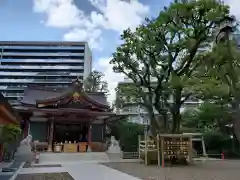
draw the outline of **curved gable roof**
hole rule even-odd
[[[43,104],[49,102],[53,102],[58,101],[64,98],[66,98],[73,95],[72,94],[77,90],[76,88],[58,89],[51,88],[37,87],[27,87],[24,91],[24,93],[21,103],[27,105],[32,105]],[[105,94],[101,92],[82,92],[86,98],[94,103],[94,104],[105,107],[109,107]]]

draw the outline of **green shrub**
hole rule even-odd
[[[15,141],[18,137],[20,134],[21,136],[21,130],[19,126],[8,124],[10,125],[5,125],[0,127],[1,131],[0,129],[0,142],[4,144],[6,143],[10,143]]]
[[[138,148],[138,135],[143,135],[144,131],[144,126],[139,124],[127,122],[121,122],[116,125],[111,127],[112,131],[111,135],[115,136],[116,139],[120,141],[120,146],[123,151],[128,152],[136,152]]]

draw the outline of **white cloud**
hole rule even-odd
[[[144,16],[145,17],[149,12],[149,7],[142,4],[138,1],[136,0],[128,1],[130,2],[119,0],[89,0],[92,4],[96,8],[100,11],[103,16],[105,20],[105,24],[103,24],[104,27],[110,29],[120,32],[121,32],[125,29],[129,28],[133,29],[142,22]]]
[[[109,92],[108,101],[109,103],[113,103],[116,97],[115,87],[116,88],[118,84],[118,82],[125,80],[123,75],[118,73],[114,73],[112,69],[113,66],[109,64],[109,62],[111,59],[111,57],[107,57],[109,58],[102,58],[98,60],[94,66],[94,70],[95,69],[99,71],[104,72],[105,75],[104,80],[108,82],[108,86]]]
[[[230,10],[233,15],[235,15],[238,20],[240,19],[240,13],[239,9],[240,5],[240,1],[238,0],[224,0],[224,2],[230,6]]]
[[[99,29],[84,29],[77,28],[73,29],[64,35],[64,40],[69,41],[86,41],[88,42],[90,47],[94,49],[98,49],[101,50],[101,48],[100,43],[102,38],[101,37],[102,31]],[[98,41],[95,40],[98,39]]]
[[[34,0],[34,11],[38,13],[43,13],[46,17],[46,19],[40,22],[48,26],[59,28],[66,28],[70,30],[64,36],[64,40],[79,41],[89,41],[91,48],[98,48],[101,41],[100,35],[101,35],[103,29],[107,29],[115,31],[119,33],[123,30],[129,27],[129,28],[134,29],[144,18],[149,12],[149,7],[142,4],[137,0],[133,0],[128,2],[121,0],[88,0],[100,13],[93,11],[87,16],[83,10],[77,7],[73,0]]]
[[[84,22],[84,12],[78,9],[75,5],[73,0],[34,0],[34,11],[40,13],[45,13],[46,15],[46,21],[44,21],[46,25],[54,27],[62,28],[66,28],[73,27],[77,26]]]

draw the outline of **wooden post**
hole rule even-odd
[[[48,146],[48,152],[52,152],[53,141],[54,127],[54,120],[52,119],[51,118],[50,123],[49,135]]]
[[[159,168],[161,164],[161,160],[160,155],[161,157],[160,150],[160,141],[159,134],[157,134],[157,154],[158,162],[158,166]]]
[[[145,133],[145,152],[144,150],[145,158],[144,156],[145,160],[145,165],[148,165],[148,156],[147,158],[148,152],[148,144],[147,133]]]
[[[25,114],[23,115],[24,123],[23,121],[24,126],[23,130],[22,128],[23,136],[22,134],[24,140],[29,134],[29,129],[30,121],[30,117],[33,115],[29,114]]]
[[[24,120],[24,125],[25,123],[23,133],[24,134],[24,138],[26,138],[29,134],[29,120]]]
[[[89,124],[88,133],[88,144],[87,151],[89,152],[93,151],[91,149],[92,135],[92,126],[93,125]]]
[[[192,137],[189,137],[189,149],[188,150],[189,162],[192,163],[193,157],[192,153],[193,154],[192,140]]]
[[[139,161],[141,158],[141,135],[138,135],[138,145],[139,143],[138,147],[139,157]]]
[[[165,137],[161,138],[161,163],[162,167],[165,167],[165,163],[164,150],[165,146],[164,148],[164,140],[165,142],[164,138]]]

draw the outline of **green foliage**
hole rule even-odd
[[[183,113],[182,118],[183,116],[183,121],[182,126],[185,127],[199,129],[203,132],[213,131],[220,132],[218,131],[224,132],[225,129],[227,124],[231,124],[232,122],[232,114],[230,113],[228,108],[217,104],[209,103],[206,102],[202,104],[196,109],[193,109],[187,110]]]
[[[232,143],[232,141],[229,136],[233,134],[231,128],[227,127],[226,125],[232,124],[232,118],[233,120],[232,114],[229,110],[229,108],[215,103],[208,103],[206,102],[202,104],[196,109],[190,109],[185,111],[182,116],[183,120],[183,129],[187,127],[191,130],[195,130],[204,134],[204,138],[206,146],[207,152],[207,153],[212,154],[219,154],[224,151],[225,152],[231,152],[233,151],[231,143]]]
[[[141,89],[138,88],[138,87],[131,83],[127,84],[123,83],[125,84],[119,84],[117,88],[116,89],[116,100],[115,104],[117,108],[122,107],[127,104],[140,104],[144,101],[143,100],[141,97]]]
[[[83,83],[85,91],[94,92],[108,92],[108,86],[107,82],[103,80],[104,78],[104,74],[102,72],[94,71],[90,73],[89,76],[85,79]]]
[[[14,142],[19,135],[21,135],[21,130],[19,126],[13,125],[9,124],[11,125],[5,125],[0,127],[1,131],[0,129],[0,142],[5,143],[9,143]]]
[[[180,109],[182,104],[191,94],[186,91],[193,85],[195,81],[191,81],[191,75],[204,59],[202,54],[197,52],[201,48],[208,47],[210,43],[214,41],[214,31],[218,25],[219,18],[229,15],[229,7],[224,5],[216,0],[181,1],[179,0],[172,3],[162,11],[156,19],[152,20],[147,20],[144,24],[139,26],[134,32],[129,29],[125,30],[121,36],[124,43],[117,48],[110,63],[114,65],[113,70],[124,74],[133,81],[134,85],[139,91],[139,95],[149,112],[151,121],[151,128],[155,123],[156,128],[161,128],[153,113],[153,106],[161,115],[166,115],[166,108],[171,112],[173,121],[172,132],[179,132],[181,118]],[[173,104],[168,101],[171,96],[173,99]]]
[[[213,153],[220,154],[225,149],[229,149],[232,147],[229,148],[229,144],[230,138],[225,134],[220,133],[222,132],[211,131],[204,133],[204,139],[208,153]]]
[[[124,121],[119,123],[113,127],[111,127],[112,131],[112,135],[114,135],[116,139],[120,141],[120,146],[123,151],[128,152],[136,152],[138,147],[138,135],[143,135],[144,130],[144,126],[139,124],[127,122],[128,121]]]

